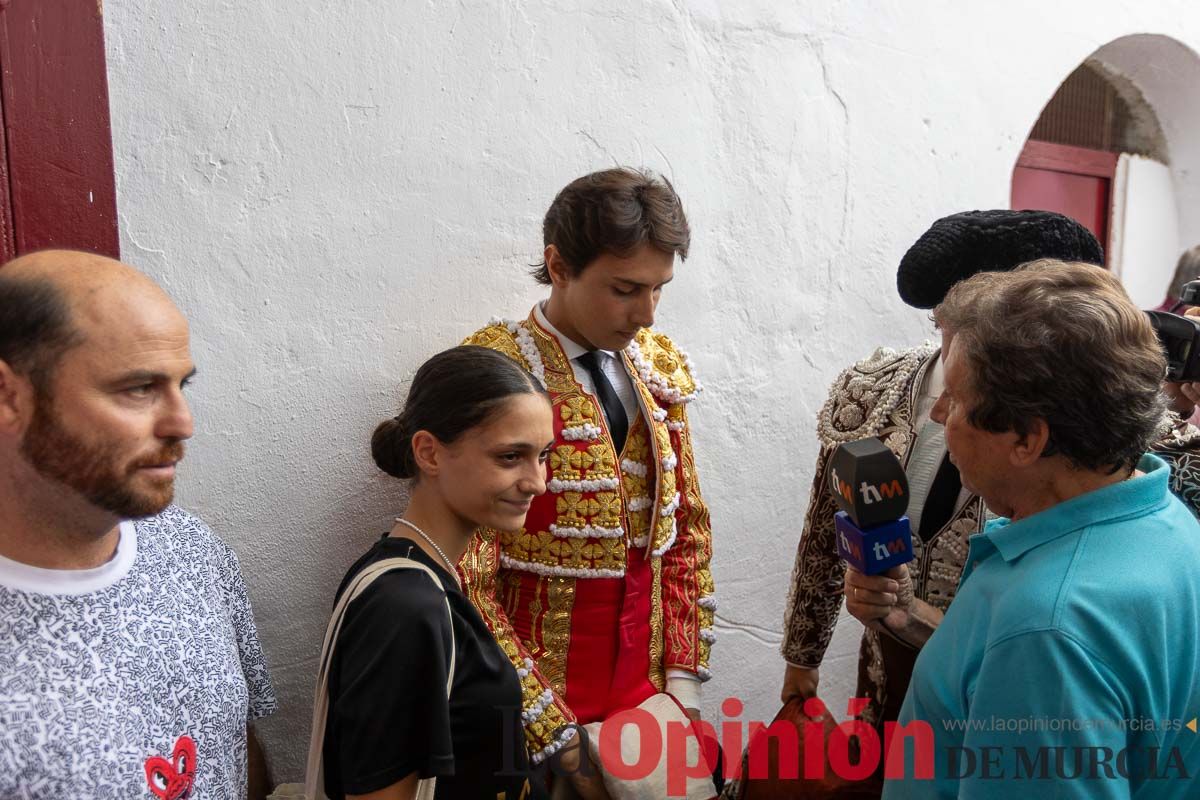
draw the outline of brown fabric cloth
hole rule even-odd
[[[848,781],[838,776],[826,762],[825,778],[817,779],[804,779],[804,741],[805,725],[813,721],[804,712],[801,699],[793,699],[783,706],[772,721],[792,725],[796,729],[799,748],[796,758],[800,768],[800,777],[796,779],[779,777],[779,744],[770,744],[767,775],[750,775],[750,749],[757,745],[752,741],[743,758],[741,776],[735,787],[730,787],[721,797],[736,800],[879,800],[883,786],[880,771],[865,781]],[[823,725],[826,743],[837,724],[832,717],[826,716]]]

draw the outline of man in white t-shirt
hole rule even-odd
[[[276,704],[236,556],[200,520],[171,504],[176,465],[194,428],[183,388],[193,374],[187,322],[158,285],[129,267],[98,255],[47,250],[20,258],[0,270],[0,798],[140,798],[168,800],[247,797],[248,722],[272,712]]]

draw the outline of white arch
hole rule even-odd
[[[1109,70],[1128,79],[1140,90],[1157,117],[1166,141],[1170,177],[1174,192],[1176,220],[1174,225],[1161,225],[1156,232],[1169,239],[1168,231],[1175,231],[1176,241],[1156,243],[1147,239],[1150,250],[1159,254],[1151,264],[1129,265],[1141,272],[1141,281],[1134,273],[1122,276],[1133,294],[1137,288],[1144,304],[1161,296],[1173,273],[1174,260],[1181,251],[1200,241],[1200,142],[1196,139],[1200,128],[1200,57],[1188,46],[1168,36],[1152,34],[1137,34],[1119,38],[1098,49],[1092,56]],[[1154,212],[1141,208],[1129,211],[1140,211],[1144,217]]]
[[[1119,38],[1098,49],[1092,56],[1112,70],[1128,78],[1140,89],[1157,116],[1166,139],[1178,209],[1178,224],[1181,240],[1178,250],[1200,241],[1200,109],[1200,56],[1188,46],[1168,36],[1155,34],[1137,34]]]
[[[1143,304],[1157,304],[1173,273],[1175,258],[1185,249],[1200,242],[1200,136],[1200,55],[1178,40],[1162,34],[1133,34],[1118,38],[1098,48],[1079,63],[1098,62],[1106,72],[1130,82],[1139,92],[1156,117],[1164,139],[1168,167],[1163,171],[1146,164],[1138,174],[1151,176],[1151,181],[1162,187],[1149,195],[1163,198],[1162,209],[1176,218],[1145,226],[1146,219],[1154,220],[1154,208],[1140,203],[1129,210],[1141,215],[1142,221],[1127,231],[1123,230],[1121,198],[1114,194],[1114,234],[1118,237],[1127,232],[1141,236],[1142,243],[1152,243],[1152,247],[1136,247],[1132,240],[1126,243],[1142,256],[1123,270],[1118,252],[1114,267],[1122,272],[1122,279]],[[1173,193],[1173,212],[1169,196]]]

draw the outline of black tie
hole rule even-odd
[[[628,429],[628,421],[625,410],[613,386],[601,368],[598,351],[590,351],[579,356],[575,360],[586,369],[591,377],[611,433],[615,450],[619,455],[622,451]]]
[[[951,462],[947,451],[934,478],[923,508],[918,536],[924,541],[936,534],[950,519],[955,509],[962,486],[959,470]]]

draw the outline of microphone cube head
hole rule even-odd
[[[838,512],[835,516],[835,535],[839,557],[864,575],[874,575],[882,573],[894,566],[911,561],[914,557],[909,519],[905,516],[869,530],[859,529],[845,512]]]
[[[864,529],[895,520],[904,515],[907,509],[909,488],[904,470],[899,461],[889,448],[876,438],[870,438],[841,444],[831,456],[829,479],[831,491],[839,508],[848,515],[858,527]]]

